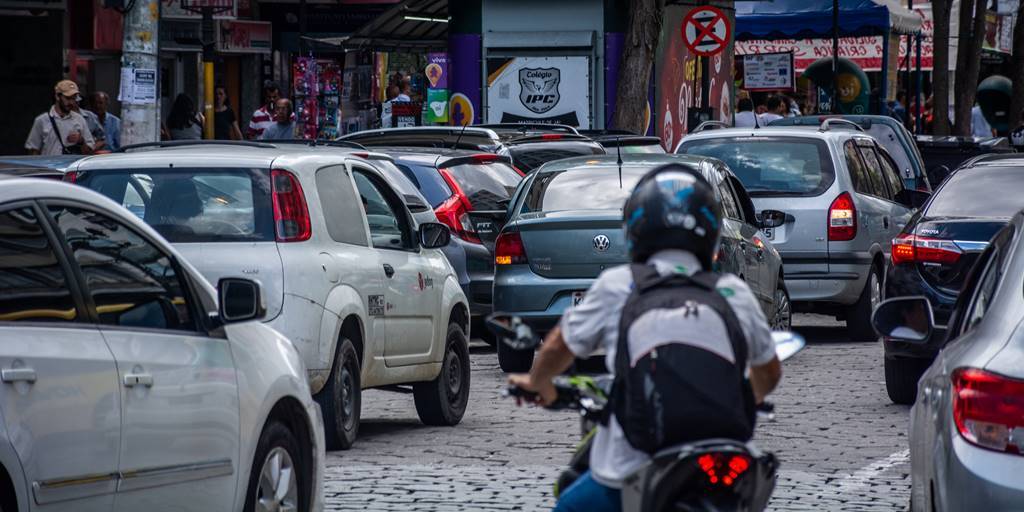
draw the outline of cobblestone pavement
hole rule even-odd
[[[503,380],[493,350],[480,346],[472,350],[473,367],[471,401],[463,422],[455,428],[425,427],[418,421],[411,395],[380,391],[365,391],[359,438],[352,450],[328,453],[325,498],[327,510],[394,511],[425,510],[544,510],[553,506],[552,483],[568,459],[579,437],[578,417],[573,413],[520,408],[500,396]],[[891,405],[884,391],[880,344],[845,342],[843,328],[823,316],[797,315],[796,326],[811,342],[808,348],[784,364],[784,382],[772,397],[776,407],[776,420],[759,424],[757,438],[762,448],[775,452],[783,465],[771,504],[774,510],[906,510],[909,499],[909,464],[906,437],[908,407]]]

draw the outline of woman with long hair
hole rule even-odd
[[[224,85],[217,85],[215,88],[215,108],[214,127],[215,139],[222,140],[241,140],[242,136],[235,112],[230,106]]]
[[[196,110],[194,101],[187,95],[183,93],[177,96],[174,101],[166,121],[166,129],[167,137],[172,140],[192,140],[201,139],[203,134],[203,118]]]

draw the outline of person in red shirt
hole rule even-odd
[[[254,111],[250,119],[247,129],[246,138],[252,140],[260,139],[265,129],[275,123],[273,116],[276,101],[281,98],[280,87],[276,82],[268,81],[264,83],[263,92],[264,103],[260,108]]]

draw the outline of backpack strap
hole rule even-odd
[[[64,144],[63,137],[57,125],[53,116],[48,114],[48,117],[53,128],[57,139],[62,149],[62,154],[68,154],[70,149]]]

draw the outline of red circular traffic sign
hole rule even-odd
[[[697,55],[707,57],[713,56],[725,50],[731,37],[731,27],[725,12],[715,7],[705,6],[691,10],[682,20],[681,32],[684,43],[691,52]]]

